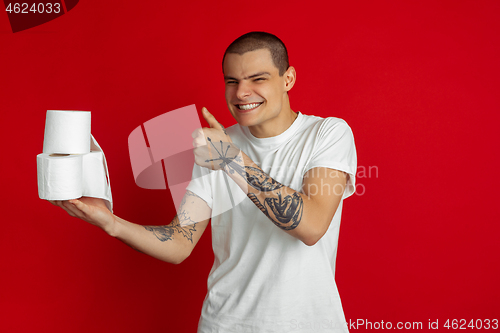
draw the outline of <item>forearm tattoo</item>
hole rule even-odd
[[[277,226],[284,230],[292,230],[296,228],[301,221],[303,210],[303,202],[302,198],[297,192],[282,198],[282,193],[278,190],[284,186],[265,173],[259,168],[249,166],[245,166],[245,178],[248,184],[259,191],[268,193],[262,204],[255,193],[249,193],[247,195],[258,208]]]
[[[176,216],[170,225],[158,226],[144,226],[145,229],[152,232],[160,241],[164,242],[173,239],[175,232],[179,233],[188,239],[193,244],[193,232],[196,231],[195,224],[190,225],[183,227],[180,225],[179,218]]]
[[[254,193],[248,193],[248,196],[252,201],[275,225],[284,230],[292,230],[296,228],[301,221],[303,210],[303,201],[299,194],[296,192],[291,195],[287,195],[283,200],[281,193],[277,192],[277,197],[269,197],[264,199],[264,204],[262,204]],[[271,211],[272,215],[268,212]]]
[[[224,170],[227,166],[227,171],[231,174],[237,173],[246,181],[248,185],[261,192],[268,192],[262,204],[256,194],[249,192],[247,195],[258,208],[276,225],[284,230],[292,230],[296,228],[301,220],[303,212],[303,201],[301,196],[296,192],[283,198],[279,190],[284,186],[265,173],[259,168],[243,165],[237,162],[243,163],[241,156],[239,152],[233,157],[228,157],[228,151],[231,147],[231,143],[227,143],[227,147],[224,147],[224,143],[220,140],[220,150],[215,146],[210,138],[207,139],[220,157],[205,161],[207,162],[216,161],[220,161],[219,167]]]
[[[268,175],[261,170],[257,168],[249,166],[245,166],[245,178],[248,184],[254,188],[260,191],[265,192],[274,191],[284,186],[276,181]]]

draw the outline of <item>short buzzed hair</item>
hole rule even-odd
[[[285,73],[289,66],[289,63],[287,50],[283,42],[275,35],[265,32],[256,31],[244,34],[232,42],[225,51],[222,63],[223,63],[227,53],[232,53],[241,55],[247,52],[263,49],[267,49],[270,51],[273,62],[275,66],[279,71],[279,75],[281,76]]]

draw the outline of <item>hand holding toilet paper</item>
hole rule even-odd
[[[47,112],[43,148],[43,153],[37,156],[37,173],[39,198],[47,200],[67,200],[79,198],[83,196],[104,199],[109,210],[112,211],[112,198],[106,161],[103,151],[91,134],[91,113],[84,111],[61,111],[49,110]]]

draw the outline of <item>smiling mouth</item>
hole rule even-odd
[[[261,103],[257,103],[241,104],[236,104],[235,106],[240,110],[247,111],[252,110],[256,108],[262,104],[264,102],[259,102]]]

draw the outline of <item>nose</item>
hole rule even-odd
[[[244,81],[246,80],[241,80],[238,84],[237,92],[236,93],[237,97],[239,100],[243,100],[247,98],[251,95],[251,91],[250,86],[249,84]]]

